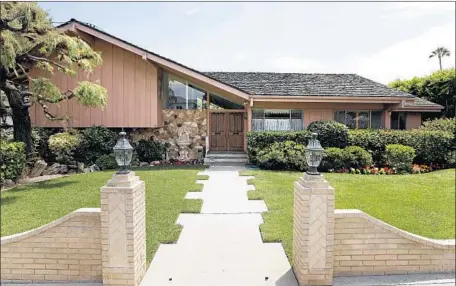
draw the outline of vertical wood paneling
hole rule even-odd
[[[134,119],[133,97],[135,93],[134,83],[135,75],[135,69],[134,71],[135,63],[135,55],[126,51],[124,54],[124,70],[123,68],[124,76],[124,85],[123,87],[124,95],[123,99],[124,107],[123,111],[124,119],[121,127],[129,127],[133,125]]]
[[[108,106],[115,105],[115,99],[113,96],[113,53],[112,48],[113,50],[113,45],[109,44],[100,45],[100,50],[102,53],[103,63],[103,67],[101,77],[101,83],[107,90],[108,98],[107,102]],[[103,125],[109,125],[113,120],[113,108],[105,108],[103,113],[102,121]]]
[[[117,47],[113,46],[113,59],[115,59],[113,62],[113,88],[114,86],[112,102],[114,103],[110,106],[108,104],[108,108],[112,109],[115,113],[113,117],[112,126],[121,126],[124,121],[124,114],[123,110],[124,104],[124,89],[123,91],[124,81],[123,67],[124,59],[124,51]]]
[[[134,96],[136,104],[134,106],[135,121],[141,126],[145,126],[146,116],[146,110],[145,81],[146,77],[145,68],[145,61],[140,57],[136,56],[135,63],[135,88],[136,92]]]
[[[90,108],[84,107],[77,103],[75,99],[59,105],[49,104],[51,111],[59,115],[68,114],[72,119],[71,127],[88,127],[94,125],[103,125],[109,127],[155,127],[162,124],[161,120],[162,106],[158,98],[157,81],[157,68],[151,63],[142,59],[142,57],[112,45],[99,40],[89,42],[95,50],[102,52],[103,62],[102,67],[96,68],[91,75],[79,70],[76,76],[71,77],[56,71],[55,76],[45,75],[40,71],[38,73],[51,79],[63,92],[69,89],[74,89],[80,81],[92,81],[99,80],[108,92],[108,105],[104,112],[99,108]],[[31,114],[34,125],[50,127],[51,126],[60,127],[61,123],[48,121],[37,103],[31,109]]]
[[[146,113],[144,116],[146,119],[145,123],[147,127],[152,125],[152,115],[157,113],[153,111],[153,109],[152,103],[155,99],[155,103],[156,102],[158,95],[154,100],[152,96],[151,97],[152,85],[152,76],[151,69],[152,65],[147,63],[145,65],[146,80],[145,78],[145,84],[146,104],[145,102],[146,109]]]

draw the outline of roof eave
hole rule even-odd
[[[331,102],[354,103],[400,103],[404,100],[410,99],[410,97],[401,97],[397,96],[393,97],[392,96],[388,97],[386,96],[382,97],[376,96],[327,96],[323,95],[289,96],[282,96],[260,95],[252,95],[251,97],[253,101],[262,102],[284,102],[282,101],[291,102]]]

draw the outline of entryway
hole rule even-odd
[[[245,110],[210,110],[210,126],[209,151],[244,151],[245,137]]]

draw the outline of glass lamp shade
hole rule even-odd
[[[114,151],[115,158],[118,166],[119,167],[118,174],[125,174],[129,173],[129,167],[132,159],[133,149],[129,142],[126,138],[126,133],[122,131],[122,132],[119,133],[119,138],[116,144],[113,149]]]
[[[318,175],[319,173],[317,169],[320,164],[323,157],[324,150],[317,139],[317,133],[312,133],[312,136],[308,143],[307,147],[306,148],[306,160],[308,165],[308,169],[307,173],[311,175]]]

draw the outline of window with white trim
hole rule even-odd
[[[303,110],[295,110],[273,109],[252,109],[252,131],[292,131],[303,130]]]

